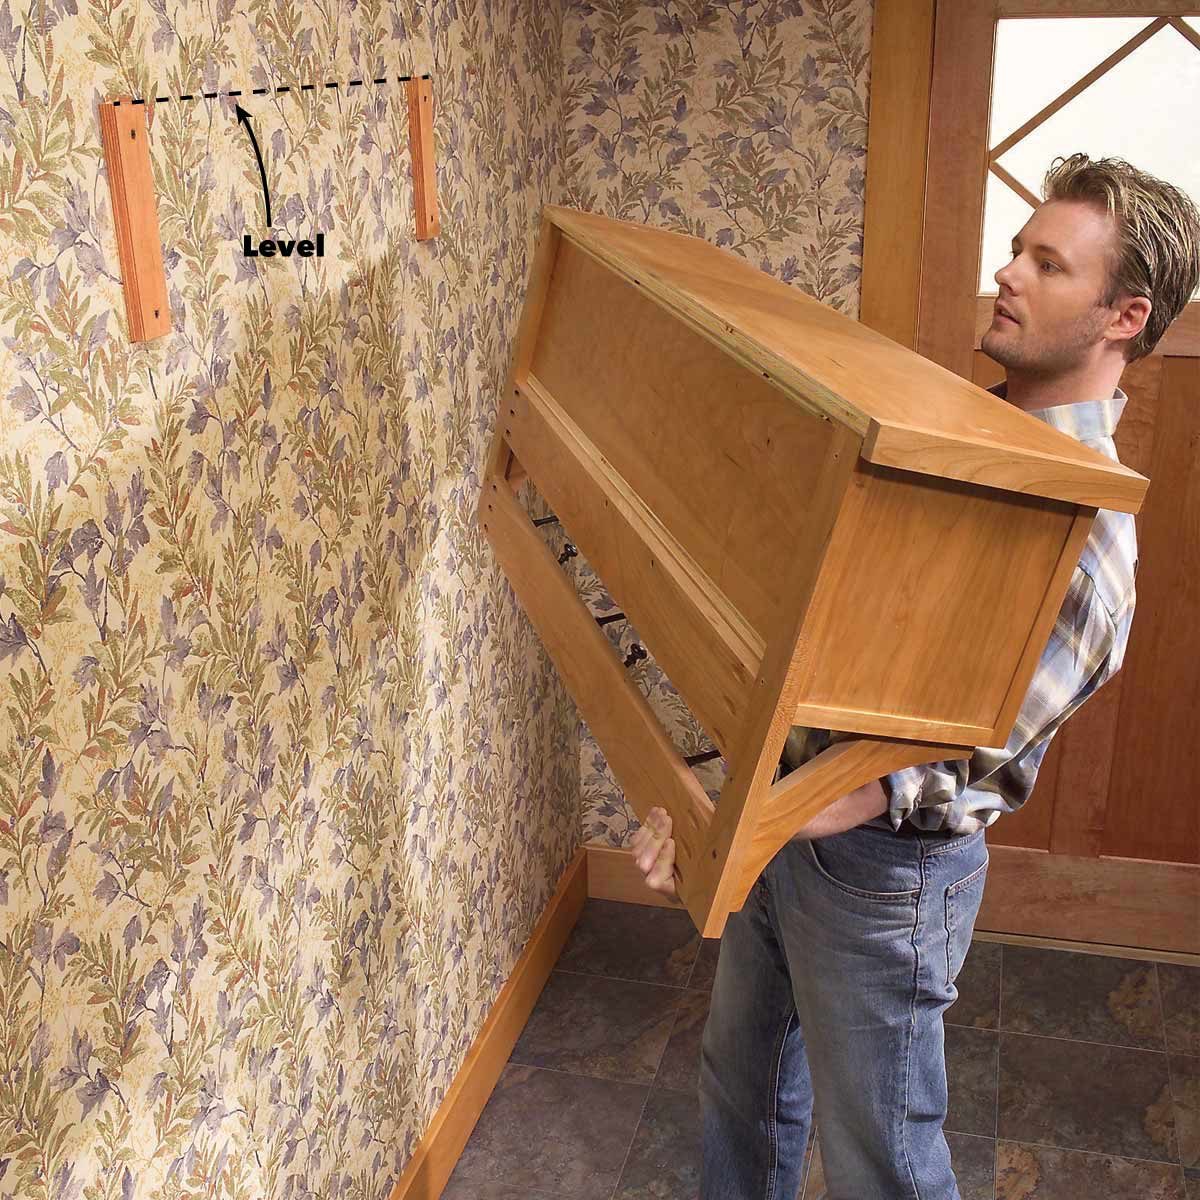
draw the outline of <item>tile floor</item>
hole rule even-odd
[[[963,1200],[1200,1200],[1200,969],[976,941],[958,981],[960,997],[947,1014],[946,1036],[950,1105],[946,1128]],[[698,1056],[720,941],[698,937],[686,913],[590,899],[456,1167],[442,1200],[696,1200],[699,1176]],[[826,1193],[817,1131],[800,1198],[822,1200]]]

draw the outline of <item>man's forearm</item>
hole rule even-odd
[[[810,839],[828,836],[848,830],[887,811],[890,805],[880,782],[876,779],[842,797],[809,821],[793,838]]]

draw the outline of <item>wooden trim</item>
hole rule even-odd
[[[406,88],[409,113],[409,131],[416,231],[416,240],[427,240],[436,237],[440,231],[440,223],[437,194],[432,80],[428,77],[407,79]]]
[[[1200,952],[1157,947],[1153,944],[1165,940],[1155,934],[1153,908],[1141,921],[1122,921],[1119,927],[1106,928],[1103,921],[1084,914],[1088,933],[1099,933],[1100,937],[1080,938],[1083,927],[1071,925],[1078,910],[1069,896],[1067,916],[1057,922],[1063,936],[1043,937],[1009,930],[1014,895],[1020,898],[1021,909],[1052,902],[1045,896],[1047,872],[1035,869],[1030,877],[1038,891],[1028,902],[1022,896],[1029,860],[1036,858],[1051,864],[1058,856],[989,844],[990,865],[983,906],[974,932],[974,940],[1059,949],[1099,955],[1168,962],[1200,966]],[[649,888],[628,849],[586,843],[584,847],[588,858],[588,897],[658,907],[681,908],[682,904]],[[1155,901],[1155,889],[1172,884],[1171,878],[1157,875],[1158,864],[1135,863],[1138,872],[1147,872],[1145,882],[1134,881],[1139,900]],[[1111,938],[1139,930],[1149,934],[1149,944],[1117,943]],[[1200,878],[1173,902],[1173,908],[1186,908],[1188,897],[1200,897]],[[1193,913],[1191,923],[1195,940],[1200,922]],[[1025,861],[1012,862],[1013,854],[1028,856]],[[1115,860],[1088,860],[1098,862],[1102,869]],[[1200,877],[1197,868],[1177,868]],[[1013,894],[1004,890],[1011,885]]]
[[[988,163],[987,140],[995,34],[995,0],[945,0],[937,6],[927,177],[939,181],[937,188],[928,188],[921,257],[922,273],[917,349],[922,354],[968,380],[972,374],[970,299],[977,294],[983,207]]]
[[[507,386],[510,393],[515,389],[519,380],[523,380],[528,374],[536,346],[538,328],[541,323],[562,237],[560,229],[543,210],[535,245],[529,280],[523,301],[520,320],[514,342],[513,354]]]
[[[516,381],[527,375],[544,309],[557,256],[561,234],[556,226],[543,214],[533,246],[533,254],[505,387],[505,394],[498,408],[497,419],[499,423],[505,399],[516,394]],[[484,472],[484,478],[504,477],[510,481],[510,485],[515,491],[525,473],[516,464],[508,443],[501,437],[493,435]]]
[[[1159,962],[1190,966],[1200,966],[1200,954],[1191,954],[1101,943],[1072,941],[1063,939],[1007,934],[976,930],[973,936],[974,941],[1063,951],[1109,957],[1125,958],[1142,961]]]
[[[607,759],[631,796],[652,797],[672,815],[677,849],[676,885],[685,900],[692,894],[693,872],[713,817],[714,806],[664,730],[639,688],[631,679],[616,652],[525,513],[502,480],[491,477],[484,480],[479,509],[480,522],[509,581]]]
[[[1200,357],[1200,300],[1192,300],[1159,339],[1153,352],[1164,357]],[[979,350],[982,337],[991,324],[997,293],[985,293],[976,296],[973,350]]]
[[[1200,33],[1181,19],[1179,16],[1171,16],[1169,20],[1170,25],[1200,51]]]
[[[1062,432],[1061,452],[1031,446],[1006,448],[987,438],[872,420],[862,451],[862,459],[875,464],[1003,490],[1073,503],[1137,513],[1150,482],[1144,477]],[[1001,406],[1008,403],[993,396]]]
[[[992,162],[989,168],[992,174],[1002,181],[1016,194],[1033,208],[1037,209],[1044,202],[997,162]]]
[[[146,105],[132,103],[132,97],[126,96],[99,104],[99,117],[126,310],[130,342],[144,342],[171,332],[171,321],[150,154]]]
[[[1078,95],[1112,69],[1168,24],[1167,17],[1159,17],[1141,30],[1090,71],[1065,90],[990,150],[989,159],[994,166],[999,158],[1020,141],[1068,104]]]
[[[1200,16],[1200,8],[1181,4],[1176,0],[985,0],[988,7],[993,9],[997,18],[1024,17],[1062,17],[1067,18],[1089,16],[1116,17],[1152,17],[1161,15]]]
[[[987,886],[976,929],[1010,933],[1026,933],[1085,942],[1131,946],[1195,954],[1200,952],[1200,866],[1115,858],[1087,858],[1007,846],[989,846],[990,861]]]
[[[589,897],[589,853],[581,847],[572,859],[534,929],[525,948],[504,985],[428,1127],[391,1192],[389,1200],[428,1200],[441,1195],[573,930]]]
[[[994,735],[995,726],[934,721],[923,717],[801,702],[793,713],[793,724],[814,728],[836,729],[843,732],[936,742],[943,742],[974,746],[988,743],[988,738]]]
[[[859,320],[910,349],[916,347],[921,268],[921,233],[924,220],[926,157],[933,58],[934,0],[876,0],[871,48],[871,71],[864,228]]]

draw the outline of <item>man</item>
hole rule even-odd
[[[848,793],[800,830],[763,871],[740,912],[730,914],[722,939],[701,1056],[702,1200],[795,1200],[814,1112],[831,1200],[960,1200],[942,1127],[947,1101],[942,1015],[958,995],[954,982],[967,954],[987,872],[986,827],[1027,800],[1052,736],[1064,720],[1120,667],[1132,617],[1137,550],[1132,516],[1100,510],[1006,747],[977,749],[969,759],[901,770]],[[981,348],[1007,370],[994,394],[1115,459],[1112,434],[1127,398],[1117,385],[1126,364],[1149,353],[1200,283],[1200,213],[1181,191],[1121,162],[1078,154],[1055,162],[1042,184],[1045,200],[1013,240],[1012,260],[994,275],[1000,292]],[[630,847],[651,888],[673,895],[674,846],[668,814],[655,808]],[[794,768],[830,744],[830,731],[794,728],[787,739],[780,770]]]

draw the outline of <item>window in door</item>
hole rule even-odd
[[[1012,18],[997,21],[989,138],[989,170],[985,195],[979,295],[996,295],[995,274],[1011,257],[1010,239],[1041,201],[1040,184],[1055,157],[1083,151],[1093,158],[1119,157],[1182,188],[1200,205],[1200,17]]]

